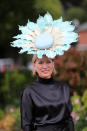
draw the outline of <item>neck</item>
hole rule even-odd
[[[37,76],[37,81],[44,84],[52,83],[54,81],[53,77],[47,78],[43,78],[39,76]]]
[[[40,76],[38,77],[45,79],[50,79],[51,77],[52,76],[48,76],[44,77]]]

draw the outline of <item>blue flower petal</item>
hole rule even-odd
[[[37,29],[38,27],[38,25],[32,22],[29,22],[29,20],[26,27],[29,28],[27,29],[32,31]]]
[[[19,31],[20,29],[22,33],[25,34],[29,34],[30,30],[25,26],[19,26]]]
[[[46,22],[46,26],[52,25],[53,21],[53,19],[51,15],[49,14],[51,13],[46,13],[44,17],[44,21]]]
[[[46,25],[44,18],[42,16],[38,16],[40,17],[37,19],[37,24],[39,28],[40,28],[43,33]]]
[[[59,25],[58,24],[62,22],[62,18],[61,16],[58,20],[54,20],[53,23],[54,28],[55,27]]]

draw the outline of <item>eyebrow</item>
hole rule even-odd
[[[38,62],[44,62],[44,60],[38,60]],[[52,60],[45,60],[46,62],[49,61],[54,61]]]

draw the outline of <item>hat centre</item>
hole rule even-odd
[[[53,44],[54,40],[51,34],[47,33],[41,33],[43,34],[38,35],[35,40],[35,44],[34,42],[35,47],[41,49],[45,49],[50,48]]]

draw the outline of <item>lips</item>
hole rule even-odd
[[[50,71],[48,70],[42,70],[43,73],[48,73]]]

